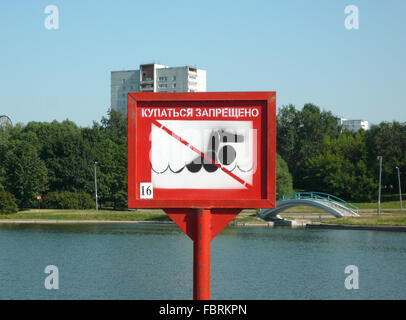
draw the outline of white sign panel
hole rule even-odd
[[[256,160],[253,156],[257,154],[256,145],[257,137],[251,121],[181,120],[158,120],[157,123],[152,124],[150,137],[151,143],[150,159],[151,163],[151,177],[154,188],[171,189],[244,189],[252,185],[253,175],[256,169]]]

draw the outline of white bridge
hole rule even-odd
[[[323,210],[331,214],[336,217],[359,216],[357,207],[335,196],[319,192],[298,192],[281,196],[281,199],[276,202],[276,207],[269,209],[261,209],[257,215],[263,219],[267,220],[282,219],[278,214],[292,207],[301,206],[308,206]]]

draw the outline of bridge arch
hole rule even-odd
[[[259,211],[258,216],[266,220],[271,219],[278,219],[278,214],[292,207],[299,206],[307,206],[316,208],[327,212],[336,217],[354,216],[358,216],[359,208],[339,198],[329,194],[318,192],[298,192],[281,196],[280,199],[276,203],[276,207],[269,209],[263,209]]]

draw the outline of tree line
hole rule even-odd
[[[382,175],[382,187],[384,193],[391,194],[398,192],[398,179],[396,167],[399,167],[400,171],[406,173],[406,125],[395,121],[391,122],[382,122],[377,125],[372,125],[370,129],[365,131],[361,129],[356,132],[348,131],[338,124],[338,117],[312,104],[305,104],[300,111],[293,105],[282,106],[278,111],[277,118],[277,151],[287,163],[293,179],[293,188],[300,190],[326,192],[351,201],[369,201],[377,199],[379,175],[379,167],[378,156],[383,156]],[[403,177],[401,185],[405,191],[406,181]]]
[[[94,199],[95,190],[94,181],[94,166],[97,161],[98,195],[101,201],[101,205],[117,208],[125,208],[127,204],[127,122],[126,117],[115,111],[109,111],[108,116],[102,118],[100,123],[94,122],[92,127],[79,127],[71,121],[67,120],[60,122],[30,122],[26,125],[19,124],[13,127],[3,128],[0,132],[0,191],[11,193],[15,198],[19,208],[31,208],[37,205],[37,195],[44,195],[44,201],[48,197],[48,203],[53,204],[65,201],[61,206],[67,206],[74,203],[89,206],[88,196]],[[81,193],[85,195],[74,200],[74,194]]]
[[[90,127],[79,127],[71,121],[33,122],[0,129],[0,212],[2,203],[7,203],[11,209],[13,200],[19,208],[31,208],[37,205],[37,195],[43,195],[45,206],[57,208],[86,208],[92,205],[95,193],[94,180],[94,167],[96,162],[99,202],[102,207],[127,208],[127,117],[113,110],[109,110],[107,115]],[[382,184],[384,192],[393,193],[397,192],[397,178],[395,167],[399,167],[401,172],[406,172],[406,126],[396,122],[389,123],[385,122],[371,127],[369,131],[348,132],[339,126],[335,115],[312,104],[305,104],[301,111],[292,105],[283,106],[277,112],[277,194],[281,195],[295,190],[317,191],[330,193],[347,200],[356,201],[369,201],[376,198],[378,181],[378,155],[383,156]],[[402,180],[402,189],[406,190],[405,179]]]
[[[36,207],[38,194],[43,196],[41,207],[63,209],[83,209],[95,207],[94,165],[96,161],[99,206],[108,208],[123,209],[127,207],[127,117],[113,110],[109,110],[107,117],[102,118],[100,123],[96,122],[89,128],[83,128],[68,120],[60,122],[30,122],[26,125],[19,124],[13,127],[0,128],[0,212],[13,212],[17,210],[16,204],[20,209]],[[278,173],[277,177],[278,183],[277,192],[281,194],[292,191],[292,179],[286,162],[278,156],[277,163]]]

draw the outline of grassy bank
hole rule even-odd
[[[335,224],[360,225],[375,225],[398,226],[406,226],[406,214],[402,215],[396,216],[381,216],[353,217],[340,218],[322,219],[317,219],[313,221],[324,223]]]
[[[288,209],[288,211],[297,212],[301,212],[305,213],[310,212],[322,212],[324,211],[318,209],[306,206],[296,206],[298,207],[293,207],[290,209]],[[398,210],[400,209],[400,205],[399,201],[393,201],[389,202],[382,202],[381,205],[381,210]],[[361,210],[377,210],[378,204],[374,202],[370,203],[366,203],[365,202],[361,203],[351,203],[356,206]],[[403,207],[406,208],[406,202],[405,200]]]
[[[390,201],[386,202],[381,202],[381,209],[400,209],[400,202],[398,201]],[[352,203],[360,209],[373,209],[377,210],[378,205],[377,202],[372,202],[374,203]]]
[[[173,221],[161,210],[148,210],[148,209],[129,211],[97,210],[68,210],[46,209],[41,209],[39,213],[37,209],[20,211],[16,214],[0,215],[0,220],[8,219],[11,220],[58,220],[97,220],[120,221]],[[258,218],[250,215],[254,213],[250,211],[245,211],[238,215],[236,219],[239,222],[263,221]]]
[[[97,210],[65,210],[43,209],[39,213],[37,209],[21,211],[15,214],[4,215],[0,215],[0,220],[8,219],[11,220],[88,220],[123,221],[172,221],[162,210],[147,209],[130,211]],[[336,224],[367,225],[394,225],[392,226],[406,225],[406,212],[402,213],[399,212],[395,214],[384,213],[379,217],[375,215],[357,217],[335,218],[318,218],[317,215],[310,220],[318,222]],[[259,222],[264,221],[254,215],[254,211],[250,210],[244,210],[236,217],[235,222]],[[288,212],[283,218],[290,220],[294,220],[298,217],[289,217]],[[304,207],[305,211],[312,208]]]
[[[39,211],[34,209],[32,210],[28,210],[20,211],[16,214],[0,215],[0,219],[35,219],[58,220],[101,220],[124,221],[170,221],[170,219],[162,210],[147,210],[125,211],[101,210],[98,211],[94,210],[64,210],[44,209]]]

